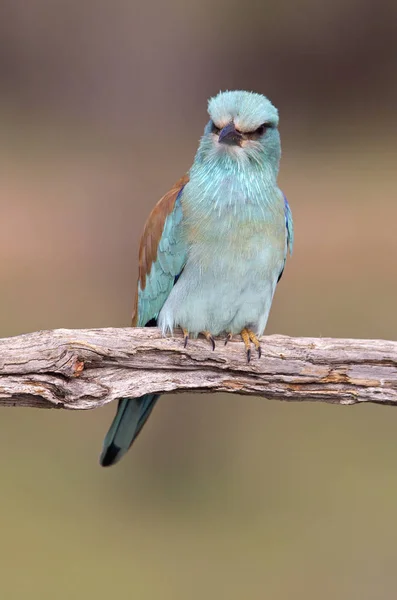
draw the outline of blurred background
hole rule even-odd
[[[0,336],[9,336],[41,329],[128,326],[136,278],[139,235],[153,205],[190,166],[206,119],[206,100],[221,89],[248,89],[267,94],[280,111],[283,154],[279,181],[292,206],[296,233],[295,251],[277,291],[267,332],[295,335],[397,339],[396,227],[397,5],[394,1],[336,0],[332,3],[217,0],[155,2],[51,0],[2,0],[0,24],[0,168],[1,172],[0,275]],[[132,452],[114,469],[100,469],[97,456],[116,406],[85,412],[2,409],[0,425],[0,598],[8,599],[130,598],[149,599],[253,598],[321,600],[391,600],[396,597],[397,411],[390,407],[291,404],[227,395],[163,396]]]

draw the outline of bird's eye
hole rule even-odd
[[[265,123],[264,123],[257,128],[254,133],[259,136],[263,135],[267,129],[271,127],[271,124],[267,122]]]
[[[211,122],[211,133],[218,134],[220,133],[220,128],[217,127],[214,123],[215,122]]]

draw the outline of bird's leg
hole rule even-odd
[[[255,333],[251,329],[244,328],[240,334],[245,345],[247,358],[247,362],[250,362],[251,356],[251,350],[250,343],[253,343],[258,353],[258,357],[261,358],[261,348],[260,343]]]
[[[253,343],[258,354],[258,358],[262,357],[261,356],[261,348],[260,343],[256,335],[253,331],[249,330],[248,329],[249,336],[252,343]]]
[[[247,362],[250,362],[251,356],[250,337],[247,329],[243,329],[241,332],[241,336],[243,341],[245,345],[246,350]]]
[[[212,335],[209,331],[204,331],[200,332],[207,340],[208,341],[210,342],[212,346],[212,350],[215,350],[215,341]]]
[[[229,332],[226,337],[225,341],[224,345],[225,343],[225,347],[227,344],[229,340],[230,342],[231,338],[232,340],[233,334]]]
[[[184,348],[186,348],[189,338],[189,331],[187,329],[183,328],[182,329],[182,330],[184,338]]]

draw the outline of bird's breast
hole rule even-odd
[[[267,262],[272,255],[278,263],[284,255],[286,235],[284,206],[276,194],[271,202],[256,200],[230,203],[212,201],[196,203],[188,202],[183,206],[185,235],[188,243],[190,259],[200,263],[201,268],[214,268],[216,264],[224,267],[232,268],[236,261],[246,263],[247,267],[256,259],[262,260],[267,255]]]

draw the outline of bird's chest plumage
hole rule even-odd
[[[195,187],[188,191],[182,202],[184,217],[183,222],[184,232],[189,248],[189,262],[197,264],[201,271],[229,277],[233,280],[241,270],[247,276],[251,273],[265,271],[275,261],[282,260],[285,250],[285,217],[283,201],[277,188],[267,189],[265,185],[247,185],[246,181],[241,182],[236,178],[228,177],[221,180],[215,187],[216,193],[210,190],[200,196],[198,201],[194,201]]]
[[[192,180],[186,187],[182,198],[183,218],[183,235],[189,247],[187,262],[160,315],[160,323],[164,330],[180,324],[194,334],[207,329],[216,335],[224,331],[237,332],[249,324],[258,332],[262,332],[267,319],[276,283],[284,262],[286,242],[285,216],[283,199],[276,187],[269,187],[264,181],[262,187],[255,181],[250,188],[245,180],[241,182],[236,178],[231,177],[213,181],[211,186],[203,189]]]

